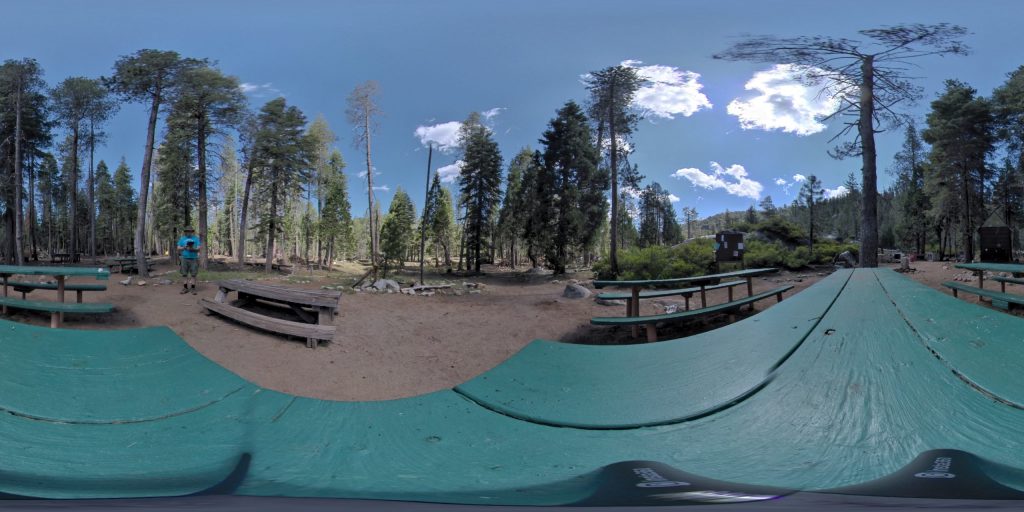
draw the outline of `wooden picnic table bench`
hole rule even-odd
[[[1005,310],[1009,310],[1012,305],[1024,306],[1024,296],[1018,295],[975,287],[955,281],[943,282],[942,285],[951,289],[954,297],[958,297],[958,292],[964,292],[978,295],[980,300],[982,296],[989,298],[993,307]]]
[[[954,267],[973,271],[978,278],[978,288],[984,288],[984,275],[985,271],[998,272],[1005,272],[1010,273],[1015,277],[1020,277],[1024,276],[1024,264],[996,263],[962,263],[960,264],[955,264]]]
[[[1015,284],[1024,284],[1024,278],[1023,278],[995,276],[991,279],[1000,283],[1001,287],[1001,292],[1006,293],[1006,283]]]
[[[332,340],[335,334],[334,315],[339,311],[341,292],[332,290],[308,290],[270,285],[242,280],[228,280],[218,282],[218,292],[214,300],[202,299],[201,304],[210,310],[241,322],[266,330],[288,335],[306,338],[307,347],[315,348],[320,340]],[[302,321],[298,322],[263,315],[227,303],[227,295],[233,291],[237,292],[240,305],[246,305],[258,300],[284,305],[290,308]]]
[[[132,257],[122,257],[118,258],[113,258],[107,261],[107,265],[112,272],[116,266],[119,268],[119,272],[126,273],[132,270],[137,270],[137,266],[138,266],[136,258]],[[147,257],[145,260],[147,266],[147,270],[153,270],[151,259]]]
[[[9,281],[8,283],[14,290],[22,293],[22,299],[26,299],[26,294],[34,290],[40,289],[47,290],[58,290],[58,286],[56,282],[37,282],[15,281]],[[65,291],[76,291],[76,303],[83,303],[83,291],[105,291],[108,287],[103,284],[71,283],[65,283]]]
[[[72,258],[70,253],[52,253],[51,256],[51,263],[58,264],[68,263],[71,262]]]
[[[753,296],[752,278],[757,276],[777,272],[778,268],[758,268],[708,275],[666,279],[646,280],[594,280],[594,288],[613,287],[629,287],[631,291],[631,298],[627,303],[627,316],[635,317],[639,316],[639,304],[641,289],[646,288],[654,288],[674,286],[685,284],[695,285],[700,288],[701,308],[707,308],[706,292],[709,286],[717,285],[722,279],[742,278],[746,280],[748,296]],[[633,331],[634,336],[638,336],[638,327],[634,326]]]
[[[621,317],[599,317],[590,319],[592,325],[624,325],[637,326],[642,325],[646,326],[647,341],[657,341],[656,327],[658,322],[673,321],[690,319],[717,313],[733,311],[747,304],[753,305],[756,301],[775,296],[780,303],[783,293],[793,288],[793,285],[787,285],[725,303],[693,310],[657,315]]]
[[[8,307],[46,311],[51,312],[51,327],[61,327],[64,312],[81,313],[104,313],[112,310],[113,306],[109,304],[75,303],[64,303],[65,291],[69,289],[65,281],[67,277],[76,276],[91,276],[98,280],[105,280],[109,278],[109,271],[104,268],[77,267],[34,266],[0,265],[0,277],[3,283],[3,295],[0,304],[2,313],[6,315]],[[58,298],[57,302],[39,301],[31,301],[9,297],[10,277],[14,275],[34,275],[51,276],[55,279]],[[31,283],[17,282],[22,285]]]
[[[694,294],[699,292],[703,289],[698,286],[679,289],[657,289],[640,291],[639,298],[643,299],[676,296],[683,296],[685,310],[690,310],[690,300]],[[632,296],[630,292],[615,292],[611,293],[602,293],[596,296],[598,299],[609,300],[623,300],[627,301],[627,316],[631,316],[631,300]],[[736,280],[703,287],[704,291],[724,288],[728,288],[728,300],[733,301],[733,287],[744,284],[747,281],[741,280]]]

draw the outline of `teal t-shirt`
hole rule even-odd
[[[188,241],[192,241],[194,244],[191,249],[186,249],[182,251],[182,258],[187,259],[197,259],[199,254],[199,249],[201,245],[200,238],[195,235],[187,235],[180,238],[177,244],[178,247],[187,247]]]

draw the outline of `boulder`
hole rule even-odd
[[[565,288],[563,293],[563,297],[574,299],[582,299],[587,298],[591,296],[591,291],[586,288],[581,286],[577,284],[568,284]]]
[[[385,290],[391,292],[399,292],[401,289],[401,287],[396,281],[388,279],[379,279],[373,284],[373,288],[383,291]]]

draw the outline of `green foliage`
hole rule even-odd
[[[475,266],[475,271],[480,272],[481,256],[491,232],[491,217],[500,201],[502,156],[491,131],[481,123],[479,114],[474,112],[467,119],[460,130],[459,140],[463,150],[463,164],[460,171],[460,185],[466,208],[466,253]]]
[[[591,133],[582,109],[571,100],[565,104],[551,121],[541,140],[545,148],[543,154],[543,175],[547,183],[537,188],[535,192],[551,197],[542,199],[540,203],[549,203],[552,207],[548,212],[546,223],[551,235],[544,249],[546,260],[556,273],[564,273],[567,263],[593,245],[601,223],[607,215],[607,202],[603,194],[608,187],[608,175],[598,168],[599,153],[592,141]]]
[[[396,268],[400,270],[408,252],[414,237],[413,227],[416,217],[414,206],[407,193],[398,187],[390,204],[388,213],[385,218],[381,230],[381,249],[385,264],[385,274],[390,263]]]
[[[619,274],[616,278],[625,280],[640,279],[662,279],[693,276],[711,273],[714,268],[713,241],[708,240],[695,240],[691,242],[671,247],[663,246],[654,246],[642,248],[631,248],[622,250],[619,255]],[[602,259],[592,267],[600,279],[615,279],[610,267],[609,259]]]
[[[319,235],[327,247],[327,255],[328,261],[333,260],[334,255],[351,256],[355,248],[355,242],[353,232],[353,222],[347,184],[347,178],[343,172],[345,165],[340,152],[336,150],[329,155],[326,167],[320,170],[319,179],[322,180],[323,206],[320,213]]]

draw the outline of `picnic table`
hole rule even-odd
[[[61,264],[71,262],[71,253],[53,253],[51,256],[51,262],[55,264]]]
[[[996,263],[963,263],[961,264],[954,264],[955,268],[959,268],[973,271],[978,278],[978,288],[984,288],[984,271],[999,272],[1005,272],[1012,273],[1015,277],[1019,277],[1024,274],[1024,264]]]
[[[639,317],[639,303],[641,290],[645,288],[653,288],[686,285],[696,286],[700,288],[701,308],[707,308],[706,289],[723,279],[742,278],[747,280],[748,297],[753,296],[752,278],[758,276],[776,272],[778,268],[756,268],[723,273],[689,277],[651,280],[594,280],[594,288],[615,287],[627,287],[631,289],[631,297],[627,303],[627,317]],[[634,336],[638,333],[638,326],[633,326]]]
[[[108,259],[107,266],[112,270],[116,267],[118,267],[120,272],[124,273],[137,267],[137,259],[133,256],[129,257],[117,257]],[[145,261],[148,268],[147,270],[151,270],[152,262],[150,258],[146,256]]]
[[[329,340],[333,338],[335,331],[333,320],[340,306],[341,292],[332,290],[308,290],[271,285],[242,280],[227,280],[218,282],[218,292],[214,300],[202,299],[203,306],[212,311],[259,328],[288,335],[306,338],[308,348],[316,348],[319,340]],[[300,318],[302,322],[296,322],[264,315],[229,304],[226,297],[233,291],[237,292],[239,301],[244,306],[259,300],[286,306]]]
[[[2,313],[6,315],[8,306],[16,307],[25,306],[31,309],[44,309],[46,305],[37,301],[27,301],[9,297],[9,291],[10,277],[14,275],[31,275],[52,276],[57,284],[58,304],[64,304],[66,286],[65,281],[67,277],[82,276],[91,276],[98,280],[108,280],[109,272],[106,268],[84,267],[25,266],[9,265],[0,265],[0,277],[3,283],[3,290]],[[59,327],[63,321],[63,312],[79,309],[83,312],[98,312],[86,305],[79,305],[78,308],[52,306],[51,327]]]

